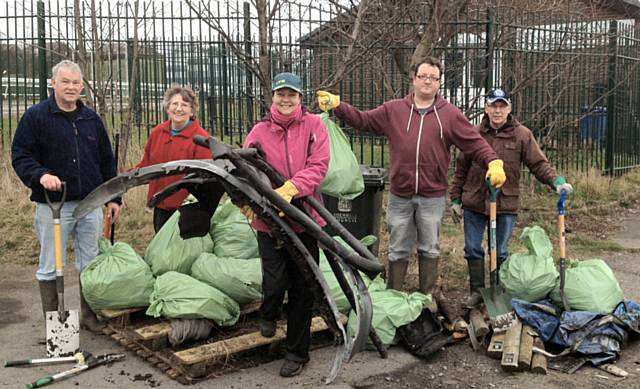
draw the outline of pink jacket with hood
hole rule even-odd
[[[459,109],[440,96],[436,96],[434,103],[422,116],[414,105],[414,94],[412,93],[401,99],[391,100],[372,110],[363,112],[343,101],[334,111],[335,115],[356,130],[368,131],[388,137],[390,150],[390,192],[400,197],[409,198],[415,195],[426,197],[441,197],[446,194],[451,153],[450,148],[452,144],[483,166],[498,158],[491,146],[482,138]]]
[[[286,127],[276,122],[272,114],[268,114],[262,121],[255,125],[245,140],[243,147],[248,148],[260,144],[266,155],[266,159],[269,164],[293,183],[299,191],[295,198],[310,196],[322,201],[320,186],[324,179],[327,171],[330,158],[330,145],[327,130],[319,116],[308,113],[303,107],[301,115]],[[264,232],[270,231],[267,225],[259,219],[255,219],[251,224],[254,229]],[[316,212],[312,210],[312,215],[321,227],[326,226],[326,221]],[[294,230],[299,233],[304,230],[301,226],[294,224]]]

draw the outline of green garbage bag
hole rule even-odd
[[[149,303],[149,298],[153,290],[154,278],[150,268],[131,246],[122,242],[118,242],[113,245],[107,239],[99,239],[99,253],[82,272],[80,276],[83,294],[87,302],[93,311],[98,312],[104,309],[117,309],[139,307],[146,307]]]
[[[228,258],[247,259],[259,257],[256,234],[251,227],[247,219],[231,201],[227,201],[219,205],[212,218],[210,233],[214,243],[213,253],[222,258]]]
[[[173,271],[168,271],[157,278],[150,299],[150,304],[145,314],[155,317],[180,318],[188,319],[205,318],[212,320],[219,326],[232,326],[237,322],[240,312],[239,305],[232,299],[217,289],[190,276]]]
[[[512,297],[532,302],[545,298],[555,286],[558,274],[552,255],[553,247],[545,231],[539,226],[526,227],[520,237],[521,241],[528,249],[528,253],[520,253],[512,254],[506,262],[500,267],[499,278],[501,283]]]
[[[322,193],[343,199],[351,200],[359,196],[365,190],[364,182],[358,161],[351,148],[349,141],[338,125],[331,120],[328,113],[324,112],[319,115],[327,128],[330,140],[330,146],[331,158],[329,164],[327,173],[321,187]]]
[[[336,278],[335,274],[332,270],[326,257],[323,250],[320,250],[320,254],[319,267],[329,287],[332,297],[336,303],[339,312],[346,314],[351,310],[351,306],[343,292]],[[369,246],[375,243],[377,240],[376,236],[369,235],[362,238],[361,241],[365,246]],[[372,291],[371,286],[372,280],[363,273],[359,272],[362,278],[369,291]],[[334,236],[335,241],[336,240],[351,251],[353,251],[346,243],[343,239],[338,236]],[[375,284],[373,290],[379,290],[379,284]]]
[[[247,259],[221,258],[214,254],[208,253],[202,253],[194,263],[191,270],[191,276],[212,286],[224,293],[241,305],[247,304],[254,301],[261,300],[262,296],[262,271],[260,258]]]
[[[201,237],[190,238],[185,240],[181,238],[178,224],[179,212],[175,212],[157,233],[149,244],[145,254],[145,259],[151,268],[154,275],[158,276],[170,271],[176,271],[185,274],[189,274],[193,263],[202,252],[212,252],[213,244],[211,237],[207,234]]]
[[[603,314],[610,314],[615,308],[624,298],[623,292],[618,283],[613,272],[606,262],[600,259],[579,261],[575,260],[568,260],[565,276],[565,296],[567,297],[571,310],[595,312]],[[549,296],[557,305],[562,306],[562,302],[560,297],[559,282],[559,278],[555,287]]]
[[[410,294],[392,289],[385,289],[387,290],[370,291],[373,305],[373,310],[372,325],[384,345],[388,345],[395,344],[396,330],[400,327],[416,320],[426,306],[431,303],[431,295],[426,295],[419,292],[414,292]],[[353,309],[349,315],[347,331],[348,336],[354,336],[356,330],[358,325],[358,318]],[[368,338],[366,347],[371,350],[376,348]]]

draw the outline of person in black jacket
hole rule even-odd
[[[103,210],[97,209],[78,221],[71,216],[77,204],[99,185],[116,175],[116,165],[108,135],[103,123],[98,114],[84,105],[80,100],[80,94],[83,88],[83,79],[80,67],[72,61],[63,60],[52,68],[53,93],[49,98],[27,109],[19,122],[12,144],[12,165],[20,179],[31,191],[30,199],[36,203],[35,227],[40,244],[39,266],[36,275],[39,284],[43,312],[57,310],[58,303],[55,279],[55,250],[52,213],[44,198],[46,189],[52,202],[60,201],[63,182],[66,186],[66,200],[62,208],[60,217],[63,248],[67,247],[69,237],[74,237],[76,269],[80,273],[98,253],[98,239],[102,236]],[[80,288],[81,306],[81,326],[95,332],[103,327],[88,306]],[[120,200],[115,200],[106,205],[114,223],[120,212]],[[66,250],[63,250],[63,262],[66,262]]]

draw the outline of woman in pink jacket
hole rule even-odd
[[[289,203],[293,198],[311,196],[321,200],[320,186],[326,174],[330,158],[330,145],[326,128],[318,116],[308,113],[302,105],[302,82],[297,75],[290,73],[280,73],[273,78],[273,102],[269,114],[251,130],[244,143],[244,147],[253,147],[260,145],[269,164],[287,178],[285,184],[274,190]],[[260,327],[263,337],[273,337],[276,331],[276,322],[280,317],[285,291],[288,292],[286,356],[280,371],[280,376],[287,377],[298,375],[309,360],[310,330],[313,302],[312,294],[285,248],[278,245],[266,224],[259,219],[254,219],[251,226],[258,231],[257,235],[263,271],[263,298]],[[296,224],[294,229],[315,260],[319,261],[319,251],[317,241]],[[327,224],[317,213],[312,214],[322,228]],[[249,207],[242,210],[251,219],[255,218]]]

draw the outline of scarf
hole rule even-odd
[[[289,115],[285,115],[279,112],[275,104],[272,104],[271,109],[270,109],[272,121],[277,124],[285,128],[289,127],[289,125],[295,121],[300,121],[303,113],[301,104],[297,106],[295,110]]]

